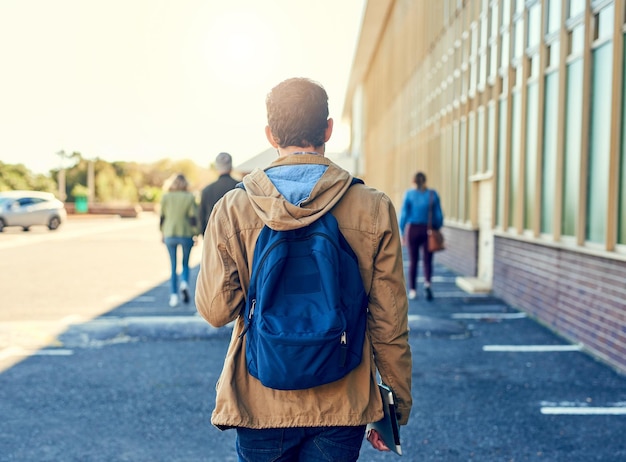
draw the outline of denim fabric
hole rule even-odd
[[[311,192],[317,182],[328,168],[324,165],[304,164],[306,165],[285,165],[270,168],[265,172],[278,191],[291,203],[295,205],[300,205],[300,203],[309,198]]]
[[[289,461],[310,462],[322,462],[339,461],[346,462],[357,461],[365,431],[365,426],[350,426],[346,427],[319,427],[257,429],[237,428],[237,452],[241,462],[285,462]]]
[[[170,290],[170,294],[177,294],[178,290],[177,265],[177,251],[179,245],[182,249],[182,269],[181,280],[189,283],[189,259],[191,250],[193,246],[193,237],[165,237],[165,243],[169,254],[171,267]]]

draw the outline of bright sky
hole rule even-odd
[[[341,122],[344,98],[366,0],[0,0],[0,161],[7,163],[23,163],[32,171],[44,173],[59,166],[58,151],[79,152],[86,158],[150,162],[165,158],[192,159],[201,166],[208,166],[219,151],[229,151],[238,164],[270,147],[264,136],[265,116],[265,96],[274,85],[289,77],[309,77],[323,84],[329,95],[330,114],[335,120],[335,133],[326,147],[329,152],[341,152],[349,143],[349,130]]]

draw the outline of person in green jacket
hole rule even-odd
[[[198,233],[197,224],[197,205],[194,195],[188,190],[189,184],[184,174],[177,174],[171,182],[161,200],[160,215],[160,228],[162,235],[162,239],[166,246],[169,254],[171,269],[169,306],[173,307],[177,306],[179,301],[178,292],[179,288],[184,303],[189,303],[190,299],[189,284],[189,259],[191,250],[195,243],[195,238]],[[182,269],[180,286],[178,286],[178,276],[177,272],[178,262],[177,255],[179,245],[182,249]]]

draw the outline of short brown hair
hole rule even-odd
[[[292,146],[304,147],[309,146],[319,147],[325,143],[325,133],[328,126],[328,96],[324,88],[318,83],[306,78],[291,78],[280,83],[271,90],[266,99],[267,117],[268,125],[275,140],[281,148]]]

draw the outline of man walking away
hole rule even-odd
[[[201,193],[199,212],[199,217],[200,233],[204,234],[210,215],[217,201],[227,192],[234,188],[238,181],[231,177],[232,165],[232,159],[231,155],[225,152],[220,152],[215,159],[215,167],[219,175],[218,179],[204,188]]]
[[[318,83],[302,78],[293,78],[278,84],[266,98],[268,124],[264,132],[279,157],[265,169],[257,169],[243,178],[243,186],[227,193],[216,205],[204,236],[203,253],[196,288],[196,305],[199,312],[212,326],[219,327],[235,321],[221,376],[217,384],[216,404],[211,421],[219,429],[235,428],[237,435],[236,449],[241,461],[317,461],[321,460],[354,461],[358,459],[367,424],[383,418],[382,401],[378,386],[377,370],[385,384],[392,388],[396,398],[399,424],[406,425],[411,408],[411,353],[408,341],[408,307],[397,216],[391,200],[383,193],[354,180],[352,175],[325,157],[325,144],[332,134],[333,120],[329,118],[327,92]],[[258,237],[266,226],[276,231],[300,230],[326,215],[332,213],[340,231],[355,255],[365,294],[367,316],[360,363],[337,380],[303,389],[282,389],[265,385],[250,372],[246,359],[250,331],[245,331],[248,321],[243,314],[251,285],[252,262]],[[317,279],[309,278],[288,286],[274,295],[307,302],[310,287]],[[367,438],[377,450],[389,450],[373,430]],[[312,307],[309,316],[314,317],[318,311]],[[310,268],[307,256],[302,263]],[[265,350],[269,359],[272,352]]]

